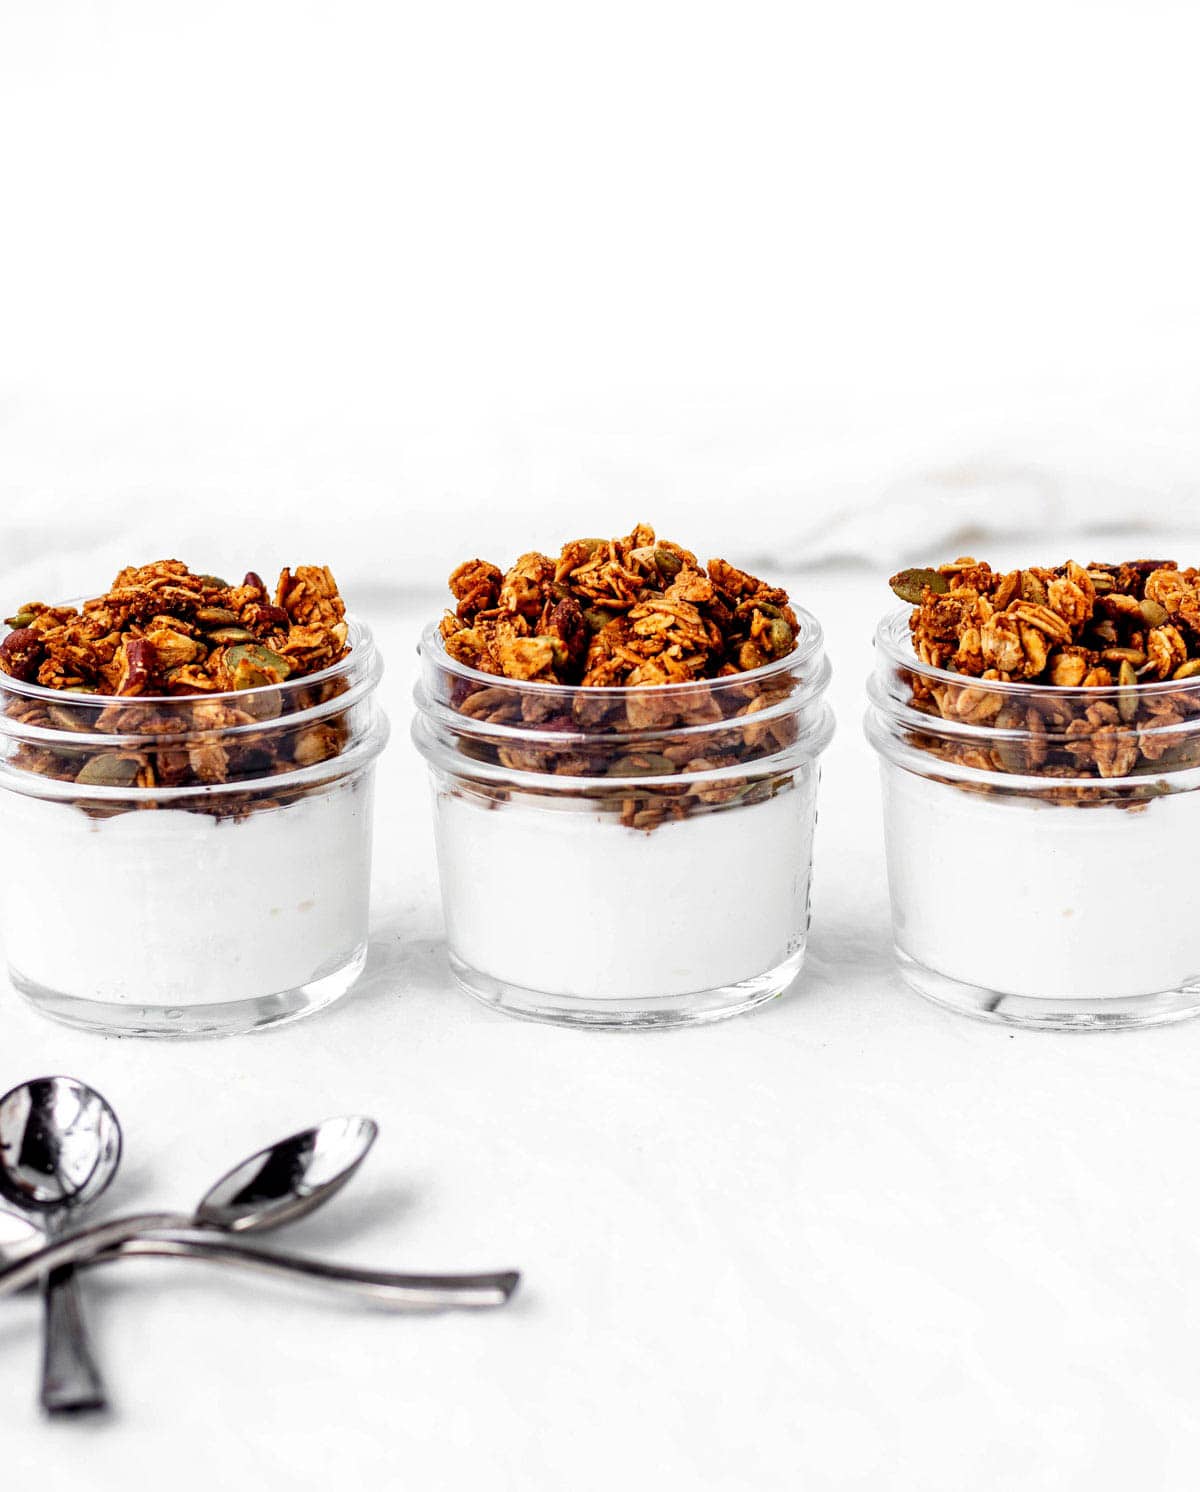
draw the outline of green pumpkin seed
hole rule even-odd
[[[769,634],[772,650],[777,657],[782,657],[792,650],[794,645],[795,635],[791,626],[784,618],[777,618],[771,622]]]
[[[945,594],[949,589],[949,583],[946,577],[936,570],[931,569],[913,568],[901,572],[894,576],[889,583],[894,593],[901,599],[911,604],[919,605],[926,587],[936,594]]]
[[[292,671],[290,662],[280,655],[258,644],[246,643],[230,647],[225,655],[225,662],[233,677],[234,688],[240,690],[281,683],[289,677]]]
[[[1155,601],[1148,599],[1143,599],[1139,604],[1139,608],[1146,623],[1149,627],[1156,627],[1165,624],[1168,620],[1169,614],[1165,608]]]
[[[104,787],[129,787],[134,785],[143,765],[138,759],[107,753],[90,758],[76,776],[75,780],[79,785]]]
[[[1029,764],[1027,760],[1024,746],[1022,742],[1001,740],[995,744],[992,754],[1000,770],[1015,774],[1023,774],[1029,770]]]
[[[56,704],[50,704],[46,706],[47,714],[54,725],[61,730],[87,733],[92,727],[91,723],[71,710]]]
[[[22,609],[12,617],[5,619],[5,625],[15,630],[25,628],[31,625],[38,615],[37,611]]]
[[[1137,683],[1137,671],[1128,659],[1122,659],[1118,673],[1118,683],[1122,687],[1117,699],[1118,709],[1122,719],[1127,724],[1131,722],[1137,714],[1138,702],[1134,689]]]
[[[1039,577],[1030,571],[1022,571],[1021,594],[1022,599],[1041,605],[1046,605],[1048,601],[1047,589]]]
[[[660,547],[655,549],[654,556],[656,566],[662,576],[669,581],[674,579],[683,567],[683,561],[681,557],[670,550]]]
[[[650,752],[640,752],[620,759],[610,765],[605,773],[606,777],[636,777],[673,774],[677,769],[674,764],[666,757],[658,753]]]
[[[205,628],[231,626],[239,623],[239,617],[237,613],[228,608],[214,606],[200,608],[196,614],[195,621]]]
[[[1200,658],[1194,658],[1186,662],[1176,669],[1172,676],[1174,680],[1183,680],[1193,678],[1200,674]]]
[[[252,642],[255,636],[247,629],[240,626],[222,626],[208,633],[208,641],[218,645],[229,645]]]

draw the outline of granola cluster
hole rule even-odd
[[[12,629],[0,644],[0,669],[15,678],[51,689],[120,696],[190,695],[248,689],[319,671],[343,657],[348,646],[345,608],[330,570],[310,566],[281,572],[273,596],[253,571],[236,587],[212,576],[193,574],[181,561],[169,560],[122,570],[106,594],[85,602],[80,610],[29,602],[5,622]]]
[[[1001,572],[969,557],[934,569],[904,571],[891,579],[894,593],[915,605],[910,621],[915,654],[923,663],[963,676],[963,683],[933,681],[915,673],[910,676],[914,706],[944,719],[1016,733],[989,746],[943,738],[921,745],[970,766],[1049,777],[1126,777],[1191,764],[1198,746],[1181,727],[1200,712],[1200,672],[1200,572],[1165,560],[1034,568]],[[978,686],[991,681],[1041,686],[1045,691],[1014,695]],[[1067,695],[1049,693],[1062,688],[1089,692]],[[1175,682],[1182,687],[1143,688]]]
[[[671,542],[657,539],[654,530],[644,524],[622,539],[576,539],[564,545],[557,559],[535,552],[525,554],[506,572],[482,560],[467,561],[452,573],[449,584],[458,606],[443,619],[442,634],[449,656],[482,672],[523,681],[540,681],[592,687],[635,687],[683,683],[753,670],[794,651],[798,627],[786,593],[718,559],[702,569],[693,553]]]
[[[574,540],[556,558],[528,553],[506,572],[479,559],[457,567],[449,581],[457,606],[440,624],[445,650],[454,659],[490,677],[487,683],[448,676],[446,704],[467,719],[501,731],[467,729],[456,742],[463,755],[516,771],[582,779],[589,804],[643,830],[694,811],[765,798],[792,785],[791,771],[751,766],[777,756],[796,740],[799,726],[791,698],[804,682],[795,668],[756,678],[752,671],[795,652],[800,626],[784,592],[718,559],[702,568],[692,553],[641,525],[625,538]],[[689,784],[688,777],[741,765],[748,772]],[[506,789],[480,781],[473,790],[496,803],[508,797]],[[524,688],[528,682],[567,685],[553,694]]]
[[[89,786],[153,788],[216,784],[276,775],[338,755],[345,745],[347,725],[329,714],[290,727],[282,717],[311,709],[343,692],[343,682],[335,678],[296,688],[295,684],[341,660],[350,651],[344,605],[329,569],[305,566],[282,571],[273,594],[253,571],[238,586],[190,570],[178,560],[122,569],[108,592],[75,608],[29,602],[6,622],[11,629],[0,643],[0,672],[52,692],[57,698],[7,691],[4,714],[19,725],[57,733],[52,746],[24,737],[11,760],[24,770]],[[111,750],[96,750],[95,734],[123,736]],[[99,710],[86,702],[98,696],[112,701]]]

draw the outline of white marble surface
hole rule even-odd
[[[0,1457],[4,1484],[119,1490],[156,1467],[173,1488],[471,1487],[556,1492],[561,1488],[1066,1489],[1190,1487],[1200,1446],[1196,1204],[1191,1195],[1191,1137],[1200,1117],[1200,1024],[1138,1034],[1082,1037],[1007,1032],[946,1015],[905,992],[891,971],[875,774],[859,725],[877,586],[826,574],[800,592],[829,625],[840,730],[827,759],[817,847],[817,886],[810,962],[793,993],[759,1012],[710,1028],[657,1034],[586,1034],[509,1021],[456,993],[446,978],[423,771],[406,738],[418,603],[375,619],[391,664],[385,687],[396,735],[382,768],[373,956],[362,987],[333,1011],[278,1033],[221,1042],[163,1045],[88,1036],[41,1021],[9,993],[0,1004],[0,1087],[50,1069],[86,1076],[112,1099],[127,1129],[126,1165],[110,1197],[113,1208],[191,1203],[234,1158],[316,1117],[353,1109],[377,1116],[383,1138],[355,1186],[290,1241],[349,1260],[441,1269],[519,1265],[527,1283],[511,1309],[488,1317],[403,1318],[365,1312],[184,1264],[135,1261],[89,1279],[90,1315],[118,1408],[110,1424],[43,1425],[34,1407],[39,1312],[31,1299],[0,1308]],[[988,896],[986,844],[967,872]],[[1153,937],[1153,927],[1123,927],[1115,911],[1113,937]],[[536,878],[530,877],[530,929],[538,916]]]

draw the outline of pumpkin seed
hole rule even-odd
[[[214,606],[200,608],[196,614],[196,621],[204,628],[229,626],[238,624],[240,619],[237,613],[227,608]]]
[[[60,705],[54,704],[48,704],[46,708],[51,722],[60,729],[75,732],[88,732],[91,728],[90,723],[86,720],[81,719],[76,713]]]
[[[656,566],[662,576],[669,581],[674,579],[683,567],[682,557],[668,549],[660,547],[655,549],[654,556]]]
[[[1130,659],[1122,659],[1118,673],[1118,683],[1122,687],[1117,699],[1118,710],[1123,721],[1128,724],[1135,718],[1138,708],[1138,701],[1134,688],[1137,683],[1137,673]]]
[[[208,641],[220,645],[230,645],[242,643],[253,642],[255,636],[247,629],[240,626],[222,626],[208,633]]]
[[[939,571],[931,569],[913,568],[900,572],[892,578],[889,583],[894,593],[901,599],[911,604],[920,604],[925,589],[927,588],[936,594],[945,594],[949,589],[949,582]]]
[[[75,780],[79,785],[105,787],[130,787],[135,783],[143,764],[136,758],[107,753],[91,757],[76,776]]]
[[[1156,627],[1165,624],[1168,620],[1169,614],[1165,608],[1155,601],[1148,599],[1144,599],[1138,604],[1143,618],[1149,627]]]
[[[1022,571],[1021,593],[1022,599],[1044,606],[1048,603],[1048,595],[1046,587],[1038,576],[1031,571]]]
[[[292,669],[287,659],[269,649],[253,642],[231,646],[225,654],[225,662],[233,677],[233,687],[238,690],[247,689],[281,683],[290,676]]]
[[[1186,662],[1176,669],[1172,676],[1174,680],[1183,680],[1193,678],[1200,674],[1200,658],[1194,658]]]
[[[608,768],[605,775],[609,777],[635,777],[672,774],[677,770],[674,764],[666,757],[659,753],[649,752],[638,752],[615,761]]]

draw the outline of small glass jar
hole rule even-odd
[[[908,985],[940,1004],[984,1019],[1029,1027],[1104,1029],[1160,1024],[1200,1013],[1200,896],[1193,867],[1200,836],[1200,677],[1099,688],[1066,688],[965,677],[916,660],[905,608],[885,618],[878,630],[866,730],[881,760],[885,835],[896,954]]]
[[[470,994],[510,1014],[559,1023],[607,1027],[666,1026],[728,1017],[783,992],[799,972],[805,949],[820,754],[832,735],[832,716],[824,698],[830,675],[817,619],[798,610],[800,645],[788,657],[751,672],[675,686],[590,688],[493,678],[449,658],[435,626],[423,635],[414,740],[431,767],[437,849],[451,970]]]
[[[210,695],[114,697],[46,689],[0,674],[0,839],[6,870],[0,881],[0,932],[13,984],[40,1012],[74,1025],[116,1034],[174,1036],[231,1034],[283,1023],[326,1006],[350,989],[362,968],[367,947],[374,765],[389,732],[375,695],[383,667],[367,626],[353,621],[348,656],[324,671],[268,687]]]

